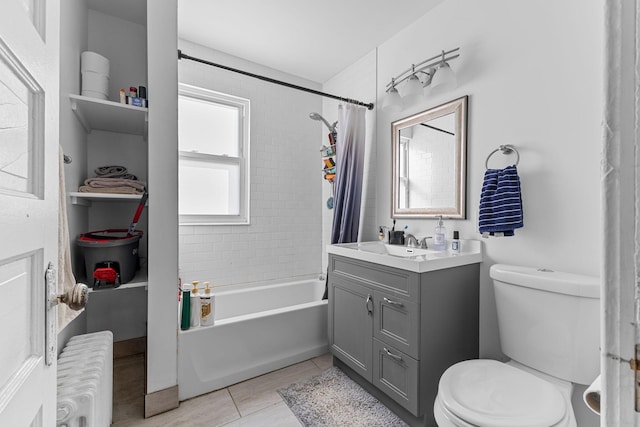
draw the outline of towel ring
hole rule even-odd
[[[505,155],[510,154],[515,151],[516,157],[516,161],[514,165],[516,167],[519,162],[519,153],[514,146],[507,144],[505,145],[501,145],[496,149],[491,152],[487,157],[485,162],[485,166],[487,170],[489,169],[488,162],[492,155],[499,151],[500,151]]]

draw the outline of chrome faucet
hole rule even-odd
[[[427,249],[428,248],[427,243],[427,239],[430,237],[425,237],[421,239],[416,238],[414,235],[410,234],[406,234],[405,237],[405,245],[408,247]]]
[[[420,240],[420,248],[423,249],[428,249],[427,240],[429,237],[428,235]]]
[[[407,233],[405,236],[405,245],[408,247],[412,247],[416,248],[419,247],[419,243],[417,239],[414,235],[410,234]]]

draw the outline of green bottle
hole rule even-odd
[[[191,300],[190,296],[192,285],[188,284],[184,284],[182,291],[182,301],[181,324],[181,330],[187,330],[190,328],[191,320]]]

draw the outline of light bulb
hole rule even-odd
[[[402,109],[402,101],[400,95],[394,85],[388,90],[383,102],[382,109],[391,113],[398,112]]]
[[[409,78],[403,88],[403,93],[402,97],[405,105],[412,105],[419,101],[422,96],[423,91],[422,84],[418,78],[414,73]]]
[[[440,91],[450,90],[455,88],[457,84],[456,78],[455,74],[449,65],[449,64],[443,61],[439,66],[433,77],[431,84],[432,89],[436,89],[436,88]]]
[[[433,77],[435,73],[435,68],[430,68],[425,72],[426,76],[426,77],[423,84],[423,94],[426,98],[430,95],[431,91],[431,85]]]

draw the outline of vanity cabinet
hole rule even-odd
[[[329,339],[332,355],[382,393],[417,418],[424,417],[424,425],[435,425],[432,419],[432,411],[440,376],[448,367],[460,361],[478,357],[479,333],[478,326],[479,264],[475,263],[419,273],[343,256],[330,254],[328,283],[329,307]]]

